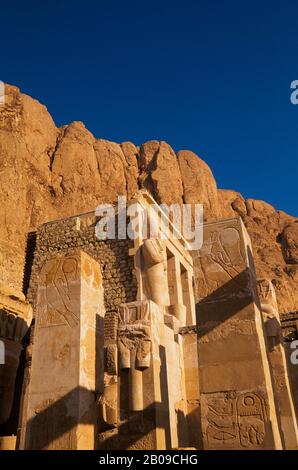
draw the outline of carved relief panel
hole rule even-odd
[[[229,296],[241,296],[249,294],[249,277],[248,272],[249,266],[247,248],[244,239],[243,232],[245,229],[240,219],[233,219],[229,220],[204,224],[204,242],[202,248],[195,256],[195,263],[200,265],[197,276],[197,295],[201,298],[216,291],[216,298],[219,299]]]
[[[203,431],[208,447],[217,449],[232,448],[239,449],[237,448],[249,449],[261,447],[265,439],[267,418],[264,398],[259,393],[251,392],[242,393],[232,392],[216,392],[218,393],[202,394],[202,417]]]

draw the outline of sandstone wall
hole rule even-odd
[[[96,218],[92,215],[85,214],[85,216],[75,217],[60,220],[41,226],[37,233],[36,247],[32,269],[30,285],[28,296],[35,310],[36,294],[41,270],[45,263],[58,255],[67,254],[79,249],[90,255],[93,259],[99,262],[101,267],[103,280],[105,310],[108,315],[117,312],[118,308],[121,303],[130,302],[136,300],[137,290],[137,283],[134,274],[134,262],[133,257],[128,256],[129,248],[132,248],[132,240],[98,240],[95,235],[95,230]]]
[[[28,232],[36,230],[39,225],[48,221],[92,210],[101,202],[114,202],[118,195],[125,195],[129,198],[140,188],[147,188],[159,203],[204,203],[205,220],[241,215],[252,240],[258,276],[271,279],[276,289],[280,313],[298,309],[298,220],[261,201],[244,200],[240,194],[233,191],[218,190],[212,173],[207,164],[192,152],[183,150],[176,154],[166,142],[150,141],[138,147],[129,142],[118,144],[94,137],[80,121],[57,129],[47,109],[37,101],[21,93],[18,88],[6,85],[6,105],[0,108],[0,212],[1,216],[0,235],[0,279],[13,287],[22,289],[26,239]]]

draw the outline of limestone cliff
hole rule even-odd
[[[276,288],[280,311],[298,310],[298,220],[264,202],[250,199],[244,200],[240,194],[233,191],[217,189],[216,182],[208,165],[191,151],[180,151],[176,154],[167,142],[149,141],[138,147],[129,142],[118,144],[94,137],[81,122],[75,122],[57,129],[47,109],[37,101],[20,92],[18,88],[6,85],[6,104],[0,107],[0,211],[1,215],[0,238],[0,280],[16,288],[21,288],[22,282],[27,235],[44,222],[94,209],[101,202],[114,202],[119,194],[129,198],[140,188],[147,188],[158,202],[169,203],[204,203],[206,220],[241,215],[252,239],[258,275],[272,280]]]

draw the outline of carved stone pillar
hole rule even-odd
[[[186,416],[187,432],[188,430],[187,443],[185,445],[198,449],[202,449],[201,417],[200,402],[199,372],[198,337],[198,327],[194,325],[180,328],[179,331],[182,339],[183,351],[183,363],[185,387]]]
[[[144,300],[121,305],[119,313],[118,340],[118,350],[120,385],[119,402],[121,419],[118,424],[117,448],[136,449],[169,449],[178,447],[178,420],[182,421],[183,386],[184,382],[182,362],[183,363],[181,338],[178,334],[179,322],[171,315],[165,315],[165,310],[153,302]]]
[[[4,364],[0,364],[0,424],[6,422],[9,418],[11,413],[14,397],[15,381],[18,368],[20,355],[22,348],[22,340],[28,330],[32,320],[32,308],[26,300],[24,295],[7,286],[0,284],[0,340],[3,348],[4,345]]]
[[[275,406],[272,382],[267,354],[261,314],[258,305],[257,287],[250,240],[241,219],[229,219],[204,224],[204,242],[199,254],[199,263],[201,275],[197,280],[197,290],[201,300],[197,305],[197,317],[199,328],[199,374],[201,401],[203,444],[205,449],[282,449],[282,444],[279,425],[280,421],[278,411]]]
[[[258,289],[261,306],[269,350],[269,359],[271,366],[281,419],[281,425],[286,449],[297,449],[298,443],[298,434],[296,417],[289,380],[286,361],[283,338],[278,309],[274,287],[269,279],[258,279]]]
[[[100,394],[99,399],[99,430],[103,432],[109,429],[117,428],[118,420],[118,351],[117,342],[118,320],[118,316],[115,312],[106,313],[104,320],[104,372],[103,389]]]
[[[151,360],[151,327],[150,306],[149,302],[135,302],[137,303],[125,304],[121,307],[119,312],[120,318],[118,330],[118,344],[120,369],[129,369],[129,385],[130,407],[130,411],[142,411],[144,406],[143,403],[143,388],[142,371],[150,366]]]
[[[94,449],[97,435],[96,424],[97,420],[96,397],[98,390],[97,375],[103,373],[103,361],[99,354],[103,349],[103,323],[104,311],[102,279],[100,265],[92,258],[80,250],[66,255],[64,254],[51,259],[44,264],[40,274],[37,295],[36,318],[31,370],[25,414],[27,423],[25,430],[25,449],[57,449],[65,450]]]

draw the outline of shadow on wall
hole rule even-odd
[[[254,268],[252,255],[249,248],[248,258],[250,266],[238,274],[229,281],[216,289],[210,294],[196,304],[196,310],[198,329],[198,339],[202,338],[213,330],[219,325],[231,319],[234,315],[238,314],[241,319],[241,311],[251,304],[255,303],[260,313],[260,319],[262,326],[264,340],[266,347],[266,352],[271,378],[274,393],[273,398],[277,411],[279,408],[273,375],[272,366],[269,356],[270,351],[279,344],[282,344],[282,335],[277,336],[269,345],[266,333],[266,330],[261,311],[261,306],[256,286],[251,274],[255,272]],[[284,440],[279,414],[277,414],[278,424],[282,440]],[[280,326],[275,318],[274,326]],[[246,315],[244,311],[244,320]]]
[[[67,394],[38,413],[28,422],[27,427],[30,433],[30,436],[27,448],[34,450],[39,450],[46,449],[50,450],[75,449],[75,428],[78,423],[74,418],[69,416],[68,410],[70,402],[78,402],[79,396],[84,400],[90,400],[91,394],[94,404],[94,413],[96,413],[96,399],[94,393],[82,387],[78,387],[71,392]],[[146,435],[155,429],[154,414],[159,412],[164,413],[164,409],[161,403],[153,403],[143,411],[135,413],[132,421],[121,424],[118,428],[117,433],[113,430],[110,437],[105,440],[100,447],[102,449],[117,449],[119,450],[131,447]],[[86,415],[79,418],[79,424],[89,424],[94,425],[94,420]],[[132,430],[132,426],[135,430],[138,426],[138,432]]]
[[[253,294],[248,290],[247,286],[250,281],[250,277],[249,268],[247,268],[226,283],[219,287],[196,304],[196,317],[200,332],[200,336],[203,336],[208,333],[217,326],[217,322],[222,323],[226,321],[238,313],[247,306],[254,302]],[[219,303],[220,307],[217,311],[218,312],[212,311],[212,321],[210,321],[208,308],[209,304]]]
[[[9,315],[5,314],[7,320],[0,323],[0,338],[9,338],[5,348],[5,364],[0,365],[0,436],[16,435],[17,433],[22,394],[26,361],[26,347],[28,346],[30,337],[30,328],[20,342],[20,338],[17,334],[27,328],[27,324],[23,319],[19,318],[15,321],[10,321]]]
[[[98,415],[95,392],[88,390],[83,387],[77,387],[77,388],[63,396],[55,402],[50,404],[35,415],[28,423],[27,427],[30,433],[29,442],[26,447],[34,450],[49,449],[47,450],[64,449],[75,449],[75,428],[78,423],[94,425],[94,413]],[[171,435],[169,417],[168,383],[167,379],[166,362],[166,352],[164,347],[160,345],[160,368],[161,402],[154,402],[142,411],[130,413],[130,419],[120,424],[117,429],[113,429],[105,432],[105,440],[98,445],[97,430],[95,429],[96,442],[94,444],[94,448],[98,448],[104,450],[118,450],[130,448],[143,448],[138,446],[141,441],[145,443],[147,438],[151,432],[155,431],[157,422],[159,428],[163,429],[165,437],[166,448],[171,450]],[[75,418],[69,416],[69,405],[80,402],[89,402],[92,400],[94,404],[94,408],[90,410],[83,416]],[[180,428],[185,427],[185,416],[178,416],[178,422]],[[182,447],[186,446],[185,435],[180,434],[179,443],[178,445]],[[150,438],[149,442],[154,442]]]

